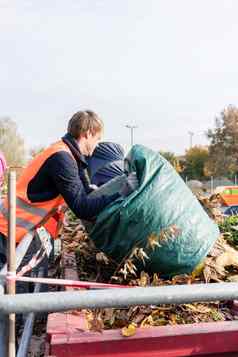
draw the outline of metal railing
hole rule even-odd
[[[43,293],[12,295],[4,295],[0,301],[0,314],[40,312],[50,312],[65,311],[73,309],[82,309],[87,308],[91,309],[98,308],[121,308],[129,306],[140,305],[180,304],[196,302],[201,302],[229,300],[234,300],[238,299],[238,283],[212,283],[208,284],[180,285],[153,287],[140,287],[97,290],[74,292],[61,292]]]

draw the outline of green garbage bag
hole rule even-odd
[[[125,160],[128,172],[136,171],[139,181],[139,188],[125,199],[119,199],[109,206],[99,215],[90,235],[96,246],[119,263],[125,257],[136,247],[143,248],[150,259],[145,259],[145,266],[139,268],[151,272],[157,272],[169,276],[177,274],[190,273],[206,256],[219,235],[218,227],[208,216],[196,198],[168,161],[159,154],[141,145],[134,145]],[[109,182],[102,189],[104,193],[112,193],[118,190],[118,185],[124,184],[125,176],[121,176]],[[100,190],[96,193],[100,195]]]

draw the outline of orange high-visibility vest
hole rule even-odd
[[[61,140],[52,145],[37,156],[31,162],[24,170],[16,185],[16,242],[18,242],[30,231],[31,231],[55,213],[58,207],[64,203],[64,199],[60,194],[55,198],[51,200],[33,203],[27,198],[27,190],[29,182],[35,177],[41,167],[48,158],[55,153],[61,151],[66,151],[73,157],[72,153],[66,144]],[[7,236],[8,234],[8,201],[6,198],[0,205],[0,232]]]
[[[58,211],[51,217],[50,217],[44,225],[44,226],[46,229],[50,234],[53,239],[57,239],[59,231],[61,224],[63,224],[64,216],[65,215],[64,212],[60,211],[58,213]]]

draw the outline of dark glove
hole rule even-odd
[[[126,197],[129,195],[138,188],[139,185],[136,173],[137,172],[133,172],[128,175],[128,176],[125,183],[119,192],[121,196]]]

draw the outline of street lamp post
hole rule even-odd
[[[193,144],[193,138],[194,132],[190,131],[188,131],[188,133],[190,137],[190,148],[192,148]]]
[[[130,125],[126,125],[126,127],[130,129],[131,139],[131,146],[133,146],[134,140],[134,129],[138,128],[137,127],[137,126]]]

